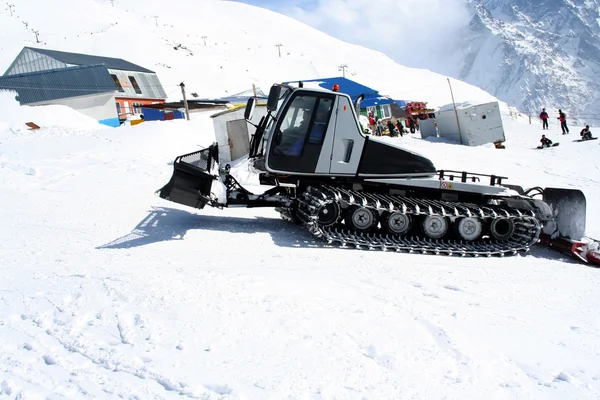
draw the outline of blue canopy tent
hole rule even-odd
[[[334,84],[339,85],[339,91],[349,95],[354,102],[360,95],[364,95],[364,98],[361,103],[361,109],[395,103],[400,107],[405,107],[408,103],[403,100],[396,100],[389,97],[380,95],[378,91],[369,87],[363,85],[344,77],[334,77],[328,78],[282,82],[285,84],[296,85],[300,82],[317,84],[320,88],[332,90]]]

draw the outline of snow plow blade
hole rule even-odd
[[[600,241],[585,237],[586,221],[586,200],[584,194],[579,190],[556,188],[545,188],[543,192],[543,200],[552,208],[553,220],[544,227],[544,231],[540,236],[540,243],[572,257],[578,261],[600,268]]]
[[[172,177],[167,184],[156,192],[162,198],[177,203],[195,208],[202,209],[206,204],[211,202],[210,194],[213,180],[218,178],[210,172],[218,172],[218,144],[214,143],[205,149],[179,156],[173,162],[174,170]]]
[[[549,223],[544,229],[543,233],[554,238],[559,237],[571,240],[580,240],[585,236],[586,224],[586,199],[582,191],[578,190],[558,188],[545,188],[543,191],[543,201],[551,207],[553,218],[553,223]]]

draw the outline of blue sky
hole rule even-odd
[[[296,19],[306,24],[344,41],[361,45],[384,53],[402,65],[433,70],[438,59],[435,55],[445,50],[451,41],[460,36],[458,30],[468,24],[472,15],[466,0],[232,0],[256,6],[266,8]]]

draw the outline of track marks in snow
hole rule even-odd
[[[389,355],[380,353],[375,345],[371,344],[366,349],[363,353],[363,355],[371,359],[376,362],[379,366],[390,370],[394,370],[396,369],[394,365],[395,363],[394,357]]]
[[[31,176],[33,176],[37,175],[37,171],[35,168],[25,165],[19,164],[21,163],[16,163],[5,161],[4,162],[2,158],[0,158],[0,169],[9,169],[15,172]]]
[[[107,395],[129,398],[161,397],[161,391],[168,391],[185,398],[209,398],[231,395],[235,390],[224,382],[197,383],[197,376],[191,382],[180,368],[166,369],[157,357],[173,359],[176,366],[176,358],[184,349],[180,342],[175,342],[169,349],[162,343],[156,343],[163,337],[161,324],[141,312],[146,304],[131,293],[124,293],[122,288],[111,288],[110,283],[100,277],[102,284],[98,284],[98,278],[83,276],[72,277],[95,288],[95,296],[78,293],[41,293],[23,298],[23,308],[12,317],[11,324],[26,339],[19,343],[14,343],[11,351],[0,364],[9,368],[8,373],[25,380],[38,387],[59,388],[64,391],[56,395],[93,397],[93,393],[100,398]],[[1,392],[19,394],[20,387],[6,381]],[[9,361],[27,359],[29,365]],[[121,298],[129,298],[130,304],[120,302]],[[50,375],[54,377],[52,381],[47,380]],[[50,368],[53,372],[42,372]]]
[[[204,386],[211,391],[216,393],[220,395],[225,395],[230,394],[234,391],[230,387],[226,385],[210,384],[205,384]]]
[[[471,373],[472,360],[461,352],[456,345],[448,335],[442,328],[435,325],[429,321],[424,319],[417,319],[431,336],[440,350],[445,353],[454,361],[458,371],[448,371],[446,378],[456,383],[462,382],[462,375]]]
[[[416,282],[412,282],[411,284],[414,288],[418,289],[422,289],[421,296],[437,299],[441,299],[443,296],[442,292],[438,289],[444,289],[450,292],[465,293],[462,288],[456,285],[450,284],[444,284],[440,286],[435,290],[426,288],[423,284]]]
[[[453,291],[461,292],[463,290],[457,286],[451,285],[443,285],[443,288],[448,290]]]

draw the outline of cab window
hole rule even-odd
[[[271,145],[270,160],[270,165],[273,169],[298,172],[314,172],[318,160],[333,107],[335,97],[326,93],[317,95],[313,93],[308,94],[298,91],[288,107],[280,117]]]

